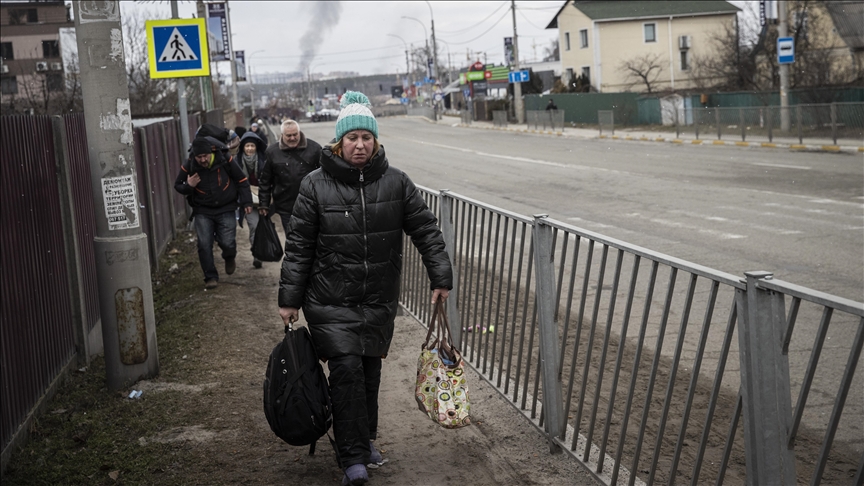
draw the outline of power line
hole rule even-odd
[[[484,19],[469,27],[455,31],[443,31],[439,30],[438,33],[451,34],[459,34],[473,29],[483,23],[491,17],[500,10],[503,6],[507,5],[507,2],[504,2],[498,7]]]
[[[484,36],[500,23],[507,15],[510,11],[505,11],[503,15],[488,29],[478,36],[474,38],[464,42],[451,42],[452,45],[462,45],[470,43]]]
[[[543,28],[539,27],[532,22],[522,13],[520,9],[517,9],[517,11],[524,20],[534,27],[540,30],[544,30]]]

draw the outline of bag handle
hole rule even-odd
[[[440,347],[458,363],[462,358],[461,352],[454,345],[448,319],[442,301],[437,301],[435,305],[425,341],[421,349],[430,349]],[[430,343],[434,331],[435,339]]]

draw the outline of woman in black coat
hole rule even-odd
[[[278,298],[281,316],[286,325],[298,319],[298,310],[302,308],[320,358],[327,361],[330,372],[329,377],[337,452],[345,471],[342,484],[363,484],[369,479],[365,464],[384,462],[370,441],[376,439],[381,362],[388,352],[394,330],[394,321],[398,305],[402,259],[403,232],[409,235],[420,253],[429,277],[433,303],[447,298],[452,285],[452,269],[436,219],[407,175],[389,164],[383,148],[378,142],[378,126],[363,93],[348,92],[343,95],[342,110],[337,121],[335,143],[323,149],[320,168],[303,179],[289,225]]]

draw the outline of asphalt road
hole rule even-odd
[[[778,279],[859,302],[864,300],[864,154],[800,152],[777,149],[681,145],[664,143],[549,136],[453,126],[459,122],[453,118],[435,124],[420,118],[379,118],[380,138],[391,164],[405,171],[416,184],[435,190],[445,189],[526,216],[542,213],[569,224],[743,278],[745,271],[768,270]],[[825,425],[836,395],[836,380],[845,369],[849,346],[859,322],[847,315],[833,318],[803,421],[819,428]],[[790,371],[793,401],[797,395],[810,356],[821,311],[801,313],[790,350]],[[864,362],[859,362],[837,439],[852,446],[860,454],[864,447],[861,425],[864,421]],[[301,128],[310,138],[326,143],[334,136],[334,122],[303,124]],[[737,388],[737,376],[727,374],[725,386]],[[737,352],[733,349],[732,370],[737,369]]]
[[[431,189],[449,190],[526,216],[543,212],[558,220],[653,250],[736,275],[752,270],[771,271],[777,278],[857,301],[864,301],[864,158],[863,154],[796,152],[772,149],[680,145],[615,140],[581,139],[453,127],[454,119],[433,124],[420,118],[380,118],[380,138],[391,164],[407,172],[415,183]],[[302,125],[309,138],[325,142],[333,136],[333,122]]]

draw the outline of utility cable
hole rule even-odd
[[[521,11],[521,9],[517,9],[517,11],[524,20],[534,27],[539,30],[544,30],[544,28],[539,27],[529,20]]]
[[[483,23],[491,17],[500,10],[503,6],[507,5],[507,2],[504,2],[500,5],[491,13],[484,19],[469,27],[455,31],[442,31],[439,29],[438,33],[451,34],[455,35],[456,34],[460,34],[468,31],[473,29]]]
[[[470,43],[484,36],[500,23],[507,15],[510,11],[505,11],[503,15],[488,29],[478,36],[474,38],[467,41],[461,42],[450,42],[450,44],[455,45],[462,45]]]

